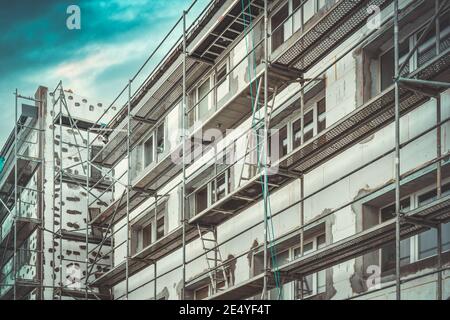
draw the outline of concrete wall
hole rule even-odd
[[[59,102],[53,109],[52,97],[49,97],[46,105],[45,120],[45,135],[44,156],[46,160],[44,189],[45,195],[45,207],[44,216],[46,229],[57,232],[61,229],[79,233],[83,238],[86,232],[87,206],[87,201],[94,202],[93,194],[100,197],[101,201],[96,201],[92,205],[104,209],[112,202],[111,191],[99,196],[103,190],[93,189],[88,201],[85,179],[88,168],[86,163],[87,155],[86,148],[76,146],[85,146],[87,142],[87,132],[65,126],[53,125],[53,116],[59,112]],[[51,286],[59,286],[62,278],[63,285],[70,289],[84,289],[84,277],[86,273],[86,259],[93,261],[95,257],[92,252],[88,257],[86,253],[93,249],[94,244],[90,244],[87,248],[85,241],[77,241],[64,239],[61,241],[49,232],[44,232],[45,272],[44,285]],[[105,108],[102,104],[91,102],[87,99],[71,92],[65,92],[68,112],[65,110],[64,114],[70,114],[72,117],[94,122],[99,118]],[[64,182],[60,185],[59,180],[55,180],[54,162],[57,168],[61,167],[72,175],[80,178],[80,184]],[[93,270],[95,271],[105,271],[110,264],[111,255],[108,255],[109,248],[105,245],[101,253],[105,256],[100,260],[99,266],[104,266],[104,270]],[[45,290],[45,299],[60,298],[51,290]],[[99,141],[93,144],[98,145]],[[60,158],[60,150],[62,154]]]
[[[394,159],[391,153],[306,200],[304,205],[305,215],[305,222],[337,209],[365,193],[390,183],[394,177]],[[356,168],[365,164],[394,147],[394,126],[391,124],[305,175],[304,194],[308,196]],[[323,74],[326,78],[327,128],[353,111],[361,104],[360,91],[357,86],[359,73],[358,57],[352,51]],[[287,209],[273,219],[274,236],[278,237],[298,227],[300,219],[300,205],[289,206],[300,199],[300,181],[294,181],[280,190],[272,194],[270,198],[272,214]],[[361,231],[361,203],[358,205],[348,205],[326,218],[327,243],[331,244]],[[327,269],[327,299],[345,299],[354,296],[357,292],[353,281],[359,274],[357,268],[357,258]],[[180,299],[182,254],[181,249],[158,261],[156,269],[158,274],[168,273],[157,280],[157,298]],[[401,172],[405,173],[431,160],[436,154],[436,131],[432,130],[427,134],[401,150]],[[401,119],[401,141],[406,141],[434,125],[436,116],[435,101],[431,100]],[[218,242],[222,243],[263,219],[263,203],[259,202],[240,213],[237,217],[230,219],[218,227]],[[223,259],[239,256],[263,242],[263,228],[261,223],[220,247]],[[149,299],[153,297],[154,282],[148,283],[153,277],[155,267],[151,266],[130,278],[130,299]],[[162,195],[169,192],[168,200],[170,204],[168,212],[169,232],[179,225],[179,184],[181,180],[180,175],[159,191]],[[319,74],[324,67],[334,62],[347,48],[368,35],[371,31],[363,27],[306,74],[305,78],[311,78]],[[406,298],[426,299],[435,297],[433,277],[426,277],[404,286]],[[245,254],[233,263],[233,283],[237,284],[250,278],[254,273],[250,255]],[[207,269],[205,258],[200,257],[187,265],[187,281]],[[191,260],[203,252],[200,240],[195,240],[186,247],[187,260]],[[245,68],[238,68],[231,78],[231,91],[243,85],[246,72]],[[442,118],[448,117],[450,102],[450,91],[442,96]],[[279,94],[278,105],[298,89],[298,85],[292,85]],[[443,153],[448,152],[450,147],[448,136],[450,127],[447,123],[443,128]],[[246,47],[242,44],[229,55],[234,62],[245,54]],[[209,153],[188,169],[188,174],[207,163],[210,158]],[[376,293],[365,298],[392,298],[392,289],[387,289],[381,293]],[[119,224],[116,240],[119,244],[126,239],[124,224]],[[125,282],[114,287],[115,298],[122,298],[125,293]],[[124,246],[115,251],[115,263],[122,262],[126,254]],[[132,218],[152,205],[153,200],[149,199],[140,209],[132,213]],[[392,13],[392,5],[382,13],[382,21],[386,20]],[[449,283],[447,273],[444,284],[446,298],[449,294]],[[244,130],[249,127],[249,119],[238,128]],[[411,1],[401,1],[402,7]]]

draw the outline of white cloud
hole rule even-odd
[[[74,56],[82,56],[83,58],[70,60],[59,63],[38,74],[34,74],[28,77],[29,81],[36,82],[36,79],[43,83],[50,85],[56,85],[61,79],[66,89],[70,89],[84,96],[102,99],[103,94],[95,91],[98,86],[97,77],[103,72],[112,67],[127,63],[129,60],[143,57],[149,51],[148,44],[140,38],[126,43],[96,44],[88,45],[77,52]],[[124,85],[126,82],[126,74],[123,79]],[[129,70],[131,75],[134,70]],[[108,91],[108,96],[112,93]]]

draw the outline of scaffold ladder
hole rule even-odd
[[[227,273],[217,240],[217,235],[215,231],[216,230],[206,229],[197,224],[197,229],[202,243],[202,247],[205,253],[204,255],[207,263],[213,294],[221,290],[225,289],[229,287],[229,283]],[[220,282],[225,285],[219,287]]]
[[[258,116],[255,114],[265,111],[261,108],[258,108],[260,105],[258,98],[260,91],[262,81],[261,78],[258,82],[258,87],[255,101],[253,110],[251,130],[247,133],[246,138],[244,154],[244,159],[243,164],[241,167],[241,172],[239,176],[239,180],[238,187],[242,185],[243,181],[248,181],[257,173],[258,167],[258,163],[261,163],[261,159],[255,159],[254,155],[255,153],[262,157],[263,153],[259,152],[258,147],[260,143],[260,139],[264,139],[264,133],[261,134],[260,131],[264,129],[264,117]],[[275,104],[275,99],[277,94],[278,88],[276,87],[273,93],[272,101],[267,107],[268,117],[268,121],[267,126],[269,126],[271,120],[272,114]],[[246,176],[244,172],[247,167]]]

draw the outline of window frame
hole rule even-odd
[[[312,280],[313,286],[311,295],[304,295],[303,299],[311,298],[320,294],[326,292],[327,279],[326,278],[326,269],[310,274],[312,276]],[[303,247],[309,244],[312,244],[312,249],[308,250],[307,252],[303,252],[303,255],[308,255],[306,254],[312,253],[319,249],[326,247],[328,245],[327,242],[326,229],[324,233],[318,232],[304,240]],[[287,253],[287,261],[292,261],[301,257],[301,256],[295,252],[300,249],[300,245],[295,245],[284,250],[278,253],[277,257]],[[297,290],[299,289],[298,284],[299,280],[295,280],[285,285],[285,289],[293,299],[297,299]],[[319,291],[319,278],[318,276],[319,272],[323,272],[325,277],[325,291]],[[319,244],[319,238],[323,236],[325,238],[323,243]]]
[[[227,56],[221,64],[216,68],[216,72],[214,74],[215,95],[215,103],[222,100],[230,91],[230,73],[229,75],[230,66],[229,55],[227,55]],[[220,72],[225,66],[225,77],[219,85],[219,81],[218,76]],[[219,96],[219,88],[225,84],[226,82],[226,88],[223,93],[222,92],[220,98]]]
[[[281,2],[271,15],[269,19],[269,26],[271,37],[273,34],[275,29],[276,33],[279,29],[283,29],[283,40],[281,44],[276,48],[272,48],[272,41],[269,41],[270,50],[268,51],[273,52],[279,48],[291,37],[298,31],[304,29],[305,25],[309,23],[311,19],[313,19],[321,9],[327,5],[327,0],[306,0],[302,3],[303,0],[300,0],[300,3],[298,7],[294,9],[294,0],[286,0]],[[272,17],[278,14],[285,6],[287,2],[288,15],[287,20],[280,24],[278,27],[274,28],[272,27]],[[305,22],[304,17],[304,5],[309,1],[314,1],[313,7],[314,6],[313,12],[310,18]],[[289,25],[286,33],[286,25]],[[298,18],[300,18],[300,21],[297,21]],[[323,2],[322,7],[321,2]]]
[[[409,49],[408,53],[413,49],[419,39],[422,32],[426,30],[428,22],[424,22],[417,27],[403,39],[408,42]],[[410,57],[408,74],[419,68],[419,51],[422,46],[424,46],[423,42],[414,52]],[[378,55],[378,71],[379,77],[377,85],[379,92],[382,92],[382,76],[381,76],[383,68],[381,62],[381,57],[386,54],[393,49],[393,45],[388,48]],[[446,20],[441,20],[441,18],[450,13],[450,10],[446,10],[438,16],[439,22]],[[436,44],[437,35],[437,31],[434,27],[434,41],[432,41],[431,47]],[[439,39],[445,38],[446,35],[441,28],[439,31]],[[400,64],[403,63],[402,59],[402,55],[400,58]],[[449,31],[446,32],[450,33]],[[321,1],[317,0],[315,1]]]
[[[324,115],[325,119],[325,129],[322,131],[325,131],[327,127],[326,126],[327,105],[326,100],[326,88],[317,94],[308,101],[308,105],[304,109],[303,115],[300,114],[292,118],[288,123],[288,153],[292,152],[294,149],[302,146],[310,141],[319,134],[320,134],[319,129],[319,115],[318,110],[319,102],[325,99],[325,111]],[[294,138],[295,140],[294,132],[294,123],[300,120],[300,129],[304,124],[304,116],[313,109],[313,134],[311,138],[305,141],[304,128],[303,129],[303,133],[301,133],[300,145],[294,148]]]
[[[320,233],[310,238],[303,242],[303,247],[309,244],[312,244],[312,249],[303,252],[303,256],[307,255],[327,246],[326,238],[326,233]],[[307,275],[312,276],[312,280],[313,288],[311,288],[311,294],[307,295],[303,295],[303,299],[307,299],[320,294],[324,292],[319,292],[319,273],[321,272],[325,273],[325,293],[326,291],[326,269]],[[290,248],[290,259],[292,260],[301,257],[301,254],[295,255],[295,251],[300,249],[300,244]],[[296,298],[296,291],[298,288],[298,284],[300,280],[297,280],[293,287],[293,297]],[[321,236],[325,236],[325,242],[319,245],[319,241],[318,240]],[[305,279],[306,277],[302,278]]]
[[[142,154],[143,160],[142,158],[143,168],[144,170],[149,167],[157,161],[156,152],[156,148],[155,144],[156,144],[155,138],[156,136],[155,131],[153,131],[143,140],[142,145],[143,150]],[[147,154],[146,149],[146,145],[151,139],[152,141],[152,150],[151,152],[152,158],[151,162],[147,163],[147,159],[146,158]]]
[[[138,216],[136,221],[133,221],[131,225],[131,242],[132,254],[137,254],[144,250],[148,247],[156,243],[167,234],[167,200],[162,201],[157,203],[157,211],[155,202],[152,204],[150,208],[143,213],[142,216]],[[150,241],[148,244],[144,244],[143,229],[150,227]],[[163,218],[163,232],[162,236],[158,237],[158,222]],[[140,247],[139,242],[142,242],[141,246]]]
[[[409,261],[407,265],[419,262],[436,256],[435,253],[430,256],[420,258],[420,248],[419,237],[421,233],[412,236],[408,238],[410,242],[409,249]],[[409,197],[410,205],[409,210],[414,210],[420,207],[419,204],[419,197],[427,193],[436,189],[436,185],[430,185],[425,188],[421,189],[406,196],[401,199],[402,202]],[[379,208],[378,212],[379,216],[379,223],[382,223],[381,211],[386,208],[395,204],[395,202],[391,202],[391,203]],[[382,261],[382,248],[378,249],[380,268]],[[442,180],[441,186],[450,184],[450,178]],[[450,251],[450,249],[441,251],[444,253]],[[383,274],[384,272],[382,269],[381,271]],[[444,196],[447,193],[443,193]],[[428,231],[433,229],[429,229]],[[391,218],[394,219],[395,217]],[[447,192],[450,193],[450,191]],[[436,248],[437,251],[437,245]]]
[[[200,115],[199,111],[200,107],[200,95],[199,91],[200,87],[206,83],[207,82],[209,82],[209,87],[208,91],[207,98],[203,98],[202,103],[205,99],[207,102],[207,109],[206,114],[208,114],[213,107],[213,91],[211,91],[215,76],[214,73],[212,73],[199,81],[195,86],[190,92],[188,95],[194,92],[194,104],[192,104],[196,107],[190,112],[194,112],[194,123],[204,119],[199,116]]]

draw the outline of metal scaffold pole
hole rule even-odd
[[[268,11],[267,0],[264,0],[264,141],[263,150],[264,190],[263,197],[264,205],[264,279],[262,296],[264,300],[268,300],[268,283],[269,277],[268,270],[269,266],[268,259],[268,208],[269,204],[268,193],[268,71],[269,65],[268,56]]]
[[[437,227],[437,262],[439,271],[437,275],[437,300],[442,300],[443,296],[442,279],[442,224],[439,223]],[[441,109],[441,99],[439,93],[436,97],[436,122],[437,126],[436,131],[436,153],[437,159],[440,159],[442,155],[442,132],[440,124],[442,120]],[[437,161],[437,178],[436,195],[438,199],[442,196],[442,170],[441,161]],[[435,22],[436,35],[440,35],[441,35],[439,14],[440,10],[440,0],[435,0],[435,14],[437,18]],[[440,54],[440,37],[436,36],[436,56]]]
[[[15,167],[14,174],[14,202],[15,206],[14,210],[13,221],[14,228],[13,235],[14,248],[13,255],[13,271],[14,287],[13,300],[17,300],[17,267],[18,269],[17,262],[17,223],[18,201],[17,193],[18,177],[18,170],[17,166],[18,162],[17,160],[18,152],[18,88],[15,91],[15,121],[14,134],[15,138],[14,145],[14,169]]]
[[[45,176],[45,154],[44,143],[45,139],[44,122],[44,107],[43,102],[44,100],[41,92],[40,91],[38,106],[39,104],[39,133],[38,137],[39,153],[39,157],[41,162],[40,169],[40,175],[38,192],[39,196],[39,214],[38,219],[40,219],[39,233],[40,241],[40,286],[41,284],[40,293],[40,301],[45,299],[44,295],[45,291],[44,283],[45,271],[44,267],[45,263],[45,228],[46,224],[44,210],[45,198],[44,194]],[[48,99],[45,99],[46,104]]]
[[[131,176],[131,161],[130,156],[131,140],[131,89],[132,81],[130,78],[128,86],[128,90],[127,119],[127,176],[126,199],[126,230],[127,234],[126,239],[127,239],[126,246],[126,299],[129,300],[129,261],[131,254],[131,250],[130,244],[131,240],[130,233],[130,198]]]
[[[51,234],[52,242],[54,242],[55,234],[55,211],[57,210],[56,203],[56,176],[58,171],[57,160],[57,155],[55,145],[55,125],[52,125],[52,151],[53,167],[54,169],[52,173],[52,227]],[[52,101],[52,111],[53,117],[55,114],[55,107],[56,101],[55,96],[57,88],[62,84],[59,81],[58,85],[53,94]],[[54,299],[54,290],[56,283],[56,277],[52,275],[52,299]],[[52,260],[54,265],[53,268],[55,267],[56,257],[55,250],[52,246]]]
[[[400,196],[400,117],[399,94],[399,80],[398,82],[399,74],[399,26],[398,15],[399,11],[398,4],[398,0],[394,0],[394,74],[395,96],[395,160],[395,202],[396,224],[395,232],[396,262],[396,300],[401,300],[401,271],[400,260],[401,256],[400,237]]]
[[[187,116],[186,85],[186,58],[187,53],[186,34],[186,11],[183,11],[183,80],[182,87],[183,85],[182,102],[183,107],[182,126],[182,197],[181,208],[182,230],[182,284],[183,282],[181,297],[184,300],[186,297],[185,291],[186,283],[186,169],[185,165],[186,147],[186,132],[185,132]]]
[[[88,301],[88,289],[89,267],[89,223],[90,219],[89,214],[90,194],[89,190],[90,190],[89,180],[90,170],[90,131],[88,128],[87,132],[86,155],[87,170],[86,175],[86,191],[87,189],[86,196],[86,211],[85,215],[86,223],[85,237],[86,255],[86,259],[85,264],[86,268],[85,285],[85,297]]]
[[[60,287],[59,294],[59,299],[62,300],[63,284],[63,275],[62,277],[63,269],[63,257],[62,240],[63,218],[63,170],[64,172],[63,165],[63,130],[62,132],[63,125],[62,118],[63,120],[62,113],[62,103],[63,105],[62,99],[64,99],[64,92],[62,84],[60,90],[59,113],[59,131],[60,135],[59,140],[59,157],[60,161],[59,166],[59,210],[60,214],[59,243],[59,289]]]

